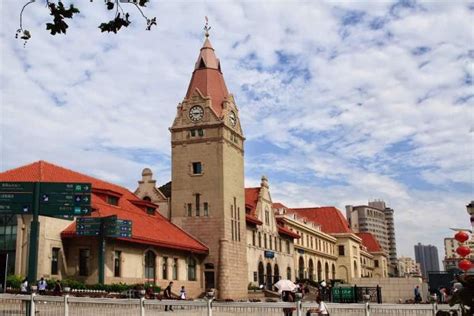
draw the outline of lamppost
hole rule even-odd
[[[470,204],[466,205],[467,212],[470,216],[470,220],[472,228],[472,231],[474,231],[474,201],[471,201]]]

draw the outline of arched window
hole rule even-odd
[[[144,199],[142,200],[146,201],[151,202],[151,198],[147,196],[146,196],[142,198]]]
[[[300,256],[299,260],[298,269],[298,278],[299,280],[304,279],[304,261],[303,257]]]
[[[194,258],[190,257],[189,257],[187,261],[188,267],[188,280],[191,281],[196,281],[196,277],[197,273],[196,272],[196,261]]]
[[[290,280],[292,279],[291,267],[287,267],[287,279]]]
[[[335,269],[335,265],[333,263],[332,266],[332,279],[335,280],[336,278],[335,273],[336,273]]]
[[[275,264],[274,267],[274,279],[273,283],[275,283],[279,281],[280,277],[279,272],[279,268],[278,264]]]
[[[327,262],[325,264],[325,277],[326,283],[329,279],[329,266]]]
[[[153,283],[156,279],[156,256],[154,252],[150,250],[145,253],[145,279],[149,280],[153,280]]]
[[[270,263],[267,263],[266,272],[266,288],[270,290],[272,289],[272,268]]]
[[[264,267],[262,262],[259,262],[258,267],[258,279],[259,285],[261,285],[265,283],[264,276]]]
[[[266,208],[265,211],[265,224],[268,225],[270,224],[270,214],[268,208]]]
[[[318,261],[317,265],[317,269],[318,277],[317,281],[321,282],[322,280],[322,266],[320,261]]]
[[[314,279],[314,266],[313,261],[311,258],[309,261],[309,279],[312,280]]]

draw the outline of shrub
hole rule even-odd
[[[7,278],[7,287],[10,287],[15,289],[19,289],[24,278],[20,275],[9,275]]]

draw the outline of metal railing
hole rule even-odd
[[[300,301],[295,303],[283,302],[218,302],[211,299],[191,301],[181,300],[160,300],[130,299],[96,298],[68,296],[43,296],[34,294],[26,295],[0,294],[0,315],[4,316],[25,315],[70,316],[109,316],[153,316],[170,315],[165,310],[172,309],[177,315],[196,316],[230,316],[234,315],[253,316],[281,316],[284,309],[293,309],[293,315],[300,316],[305,316],[308,311],[316,309],[318,305],[314,303]],[[438,310],[454,310],[461,316],[459,307],[451,308],[447,305],[427,304],[373,304],[367,303],[347,304],[326,303],[331,316],[435,316]]]

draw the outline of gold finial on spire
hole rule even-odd
[[[204,28],[206,38],[207,37],[209,37],[209,31],[211,28],[208,23],[208,18],[209,17],[205,16],[205,20],[206,22]]]

